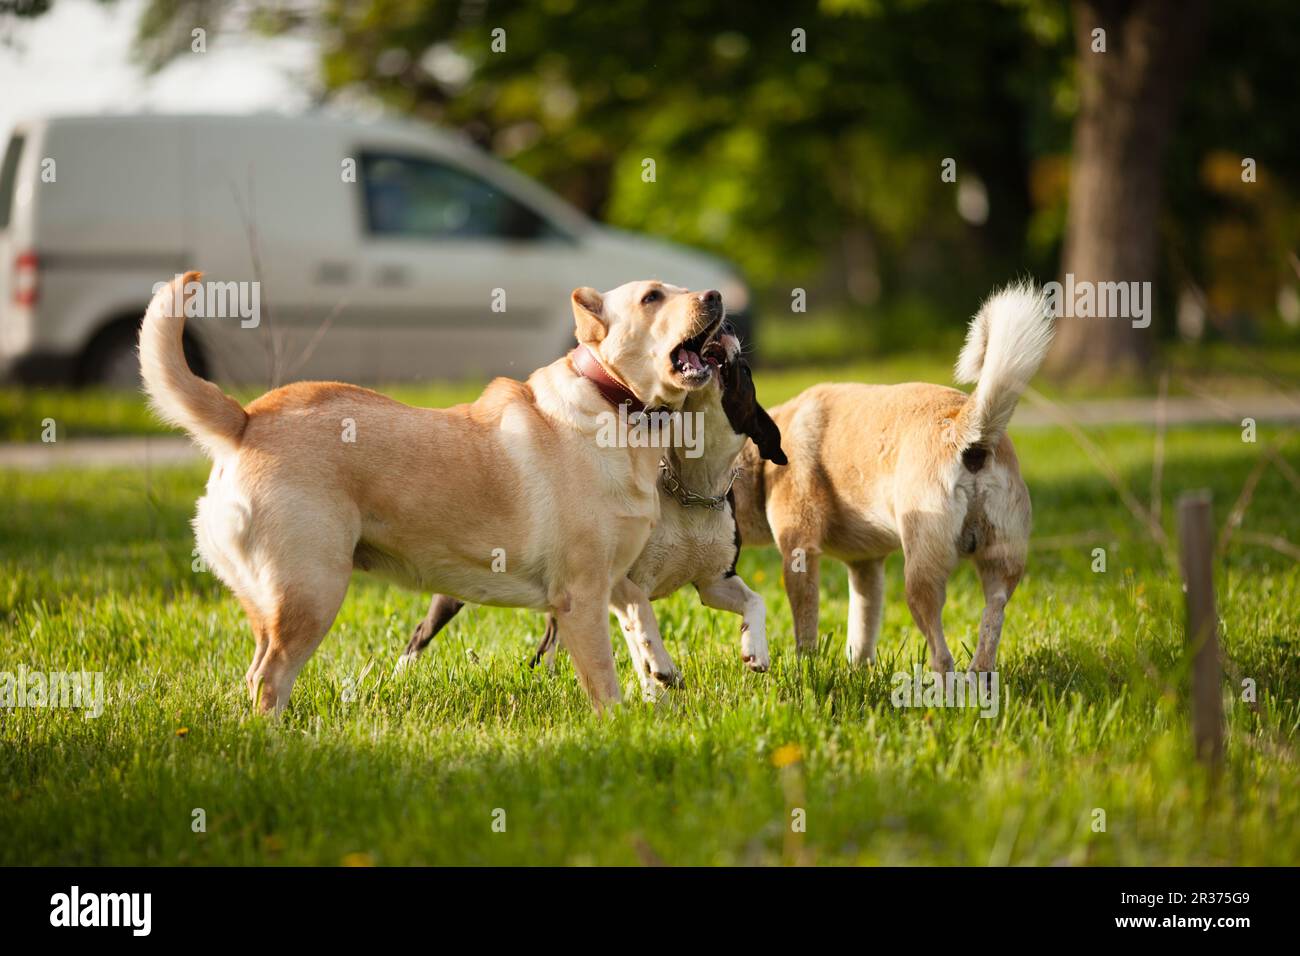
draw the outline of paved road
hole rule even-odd
[[[187,439],[178,435],[64,440],[48,444],[0,444],[0,468],[38,471],[64,467],[157,467],[201,461],[201,452]],[[1243,418],[1250,417],[1261,423],[1300,423],[1300,400],[1276,394],[1214,399],[1194,397],[1172,397],[1166,403],[1165,416],[1170,426],[1204,423],[1231,423],[1239,427]],[[1158,412],[1157,402],[1149,397],[1075,402],[1056,406],[1074,422],[1084,427],[1117,424],[1156,425]],[[1012,422],[1018,428],[1051,427],[1059,422],[1054,410],[1024,398]]]
[[[64,467],[152,467],[185,464],[201,460],[202,454],[188,438],[177,436],[149,436],[113,438],[71,439],[49,443],[19,444],[0,444],[0,468],[39,471]]]

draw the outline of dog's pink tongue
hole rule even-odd
[[[680,354],[687,366],[694,370],[704,370],[705,367],[700,357],[693,351],[683,349]]]

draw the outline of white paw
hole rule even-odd
[[[643,681],[641,684],[641,698],[644,703],[654,704],[659,702],[668,692],[667,687],[654,681]]]
[[[751,642],[745,639],[742,643],[742,660],[751,671],[758,673],[765,673],[770,668],[770,655],[765,642]]]

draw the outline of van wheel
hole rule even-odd
[[[139,323],[137,319],[129,322],[115,324],[105,329],[95,337],[85,351],[78,376],[78,384],[99,386],[115,390],[138,391],[142,385],[140,376],[137,344]],[[199,345],[186,334],[182,343],[189,367],[202,377],[207,373]]]

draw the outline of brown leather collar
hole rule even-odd
[[[646,407],[631,390],[611,376],[602,366],[586,346],[578,345],[569,355],[572,365],[578,374],[592,382],[608,402],[614,406],[629,405],[629,413],[638,413],[644,411]]]

